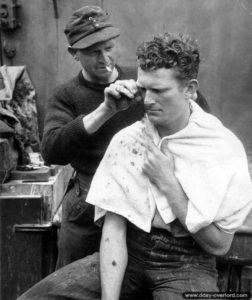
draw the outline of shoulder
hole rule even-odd
[[[131,125],[124,128],[115,134],[112,139],[110,143],[113,144],[120,144],[125,141],[134,143],[139,137],[140,136],[143,129],[143,122],[141,121],[137,121]]]
[[[64,83],[56,87],[53,91],[53,93],[55,96],[60,95],[67,93],[71,93],[73,89],[77,89],[76,88],[79,84],[79,80],[78,75],[76,76]]]
[[[211,139],[221,147],[222,151],[226,148],[226,154],[232,154],[236,153],[238,155],[245,156],[245,150],[243,145],[241,141],[233,131],[228,128],[222,123],[220,119],[210,113],[205,112],[200,106],[192,101],[193,112],[191,120],[196,124],[199,131],[202,135]]]
[[[49,105],[53,105],[57,103],[59,104],[61,103],[64,105],[72,105],[73,103],[74,102],[80,98],[80,89],[78,88],[80,85],[79,75],[78,75],[59,85],[52,90],[49,96],[49,100],[48,103]],[[85,92],[82,87],[81,92]]]

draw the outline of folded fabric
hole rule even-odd
[[[6,121],[8,125],[15,129],[16,134],[20,135],[20,141],[26,145],[38,148],[39,144],[39,138],[38,125],[36,101],[36,95],[34,87],[27,71],[26,66],[6,66],[4,65],[0,67],[0,119]]]
[[[197,104],[191,101],[192,112],[187,127],[174,134],[160,139],[156,130],[146,118],[122,130],[114,136],[101,162],[93,179],[89,193],[86,201],[96,206],[95,213],[95,222],[103,217],[107,210],[121,215],[143,230],[149,233],[156,208],[166,224],[172,222],[176,217],[173,213],[168,200],[149,180],[142,170],[145,154],[145,144],[147,140],[146,134],[151,135],[155,144],[160,146],[166,141],[169,150],[174,158],[176,176],[188,198],[188,209],[186,219],[187,230],[194,233],[213,222],[222,229],[231,232],[235,231],[244,221],[252,206],[252,186],[245,151],[240,141],[231,131],[224,127],[218,119],[212,115],[204,112]]]
[[[1,138],[9,135],[13,135],[14,133],[14,129],[9,126],[4,122],[0,119],[0,136]]]
[[[29,76],[26,73],[26,67],[24,66],[8,66],[4,65],[0,67],[0,77],[3,83],[3,86],[1,86],[0,91],[0,100],[11,100],[12,98],[15,87],[16,82],[20,76],[25,72],[25,76]]]

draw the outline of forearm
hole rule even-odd
[[[220,229],[213,223],[208,226],[203,228],[196,233],[192,235],[197,242],[209,253],[217,256],[221,256],[226,254],[230,248],[233,238],[233,234],[224,232]]]
[[[122,217],[111,213],[107,213],[106,218],[104,223],[100,249],[100,264],[101,278],[102,300],[118,300],[120,296],[121,287],[127,263],[128,258],[126,240],[126,220]]]
[[[233,238],[233,234],[226,233],[221,230],[213,223],[203,228],[197,232],[193,234],[191,234],[196,241],[209,253],[215,255],[224,255],[229,249]],[[162,188],[162,192],[166,195],[174,213],[179,220],[182,225],[187,229],[186,222],[187,209],[188,203],[188,199],[176,177],[174,176],[170,181],[168,185],[164,185]]]
[[[103,102],[99,107],[89,114],[84,117],[83,118],[83,123],[86,130],[89,134],[91,134],[95,132],[109,119],[116,113],[114,112],[107,107]]]

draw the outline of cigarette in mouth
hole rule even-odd
[[[105,67],[107,71],[112,72],[112,69],[108,66]]]

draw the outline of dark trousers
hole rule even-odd
[[[153,230],[150,234],[141,231],[135,228],[129,227],[127,235],[129,258],[128,264],[125,275],[120,300],[180,300],[184,299],[182,294],[185,292],[203,291],[208,292],[218,291],[217,286],[217,273],[215,267],[215,258],[206,254],[194,241],[192,238],[175,238],[170,234],[163,230]],[[21,296],[18,300],[100,300],[99,253],[95,254],[74,262],[56,271],[41,281]]]
[[[56,270],[74,261],[85,257],[99,250],[101,234],[101,228],[100,228],[94,224],[94,207],[91,205],[85,202],[90,183],[90,178],[83,175],[80,175],[70,181],[69,187],[63,201],[62,220],[58,238],[58,256]]]
[[[183,292],[193,292],[197,291],[214,292],[218,291],[217,284],[218,275],[216,269],[216,262],[215,257],[209,255],[190,237],[177,238],[173,236],[165,230],[153,229],[150,234],[142,231],[133,226],[128,226],[127,236],[127,240],[129,259],[127,269],[125,275],[120,300],[127,300],[134,299],[145,300],[149,299],[158,300],[183,300]]]

